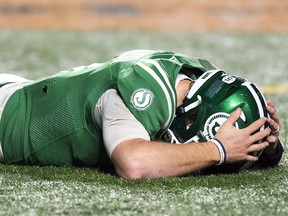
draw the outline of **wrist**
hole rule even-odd
[[[218,163],[215,165],[220,165],[226,162],[226,150],[223,144],[220,140],[216,138],[212,138],[210,141],[215,144],[218,150],[220,155],[220,159]]]
[[[282,142],[280,138],[279,141],[278,140],[275,150],[274,148],[274,152],[268,152],[274,154],[268,154],[268,153],[264,151],[262,155],[260,156],[259,160],[259,164],[264,167],[273,166],[277,165],[280,161],[282,157],[284,151],[284,147]]]
[[[277,141],[273,143],[269,143],[269,145],[265,150],[264,148],[263,154],[265,154],[267,156],[272,156],[276,154],[277,154],[278,149],[278,145],[282,145],[281,144],[279,140],[278,138]]]

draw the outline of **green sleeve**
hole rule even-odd
[[[176,106],[175,76],[176,69],[172,67],[165,67],[165,65],[159,61],[151,59],[147,59],[142,61],[137,62],[132,66],[121,71],[119,74],[117,85],[119,93],[126,105],[132,113],[145,128],[151,137],[160,130],[164,130],[168,128],[173,120]]]

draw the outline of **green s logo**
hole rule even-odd
[[[131,102],[136,109],[140,110],[144,110],[150,106],[152,102],[154,97],[153,93],[150,90],[142,88],[141,89],[137,89],[132,95],[131,98]]]

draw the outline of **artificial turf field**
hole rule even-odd
[[[288,178],[287,157],[285,153],[283,159],[278,167],[261,170],[252,170],[234,174],[208,175],[196,175],[178,178],[147,180],[125,180],[110,174],[102,173],[96,169],[64,167],[27,167],[8,165],[0,165],[0,215],[176,215],[234,215],[275,215],[288,215]],[[119,31],[97,32],[57,31],[32,31],[0,30],[0,73],[14,73],[33,79],[76,66],[90,64],[96,62],[102,62],[124,51],[134,49],[160,49],[171,50],[194,56],[205,58],[229,73],[244,77],[253,82],[257,83],[263,90],[267,98],[272,99],[277,106],[282,120],[282,130],[281,135],[285,143],[287,139],[288,79],[288,42],[286,34],[194,33],[147,32]]]

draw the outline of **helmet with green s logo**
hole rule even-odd
[[[216,70],[206,72],[199,77],[193,85],[184,99],[183,104],[178,107],[176,113],[176,117],[166,133],[162,137],[162,139],[175,143],[183,144],[183,143],[207,141],[213,138],[220,127],[227,119],[231,113],[239,107],[243,111],[240,117],[234,126],[237,128],[244,128],[246,127],[256,120],[262,117],[268,117],[268,114],[266,110],[266,101],[263,95],[256,85],[247,81],[239,77],[229,75],[221,70]],[[211,171],[222,172],[228,172],[239,171],[247,168],[253,163],[244,161],[232,164],[225,164],[211,168]],[[254,155],[260,156],[261,152],[255,152]],[[267,125],[260,127],[260,130],[264,130]]]

